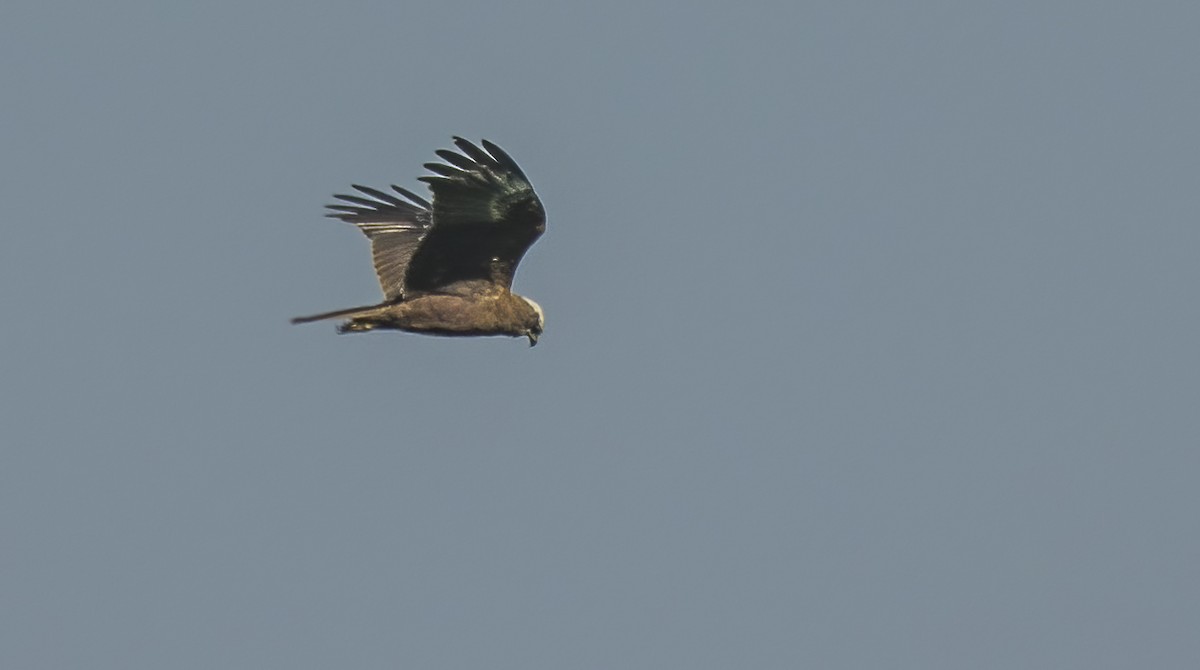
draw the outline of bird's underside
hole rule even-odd
[[[364,186],[353,186],[363,195],[336,195],[342,203],[329,206],[331,216],[355,225],[370,239],[375,269],[385,298],[382,303],[292,319],[293,324],[338,318],[345,319],[338,327],[339,333],[390,330],[445,336],[526,336],[534,345],[545,324],[541,308],[529,299],[511,292],[512,277],[523,255],[545,229],[545,211],[523,172],[506,152],[486,140],[479,147],[457,136],[454,141],[460,153],[444,150],[436,152],[446,163],[427,163],[425,167],[435,174],[419,178],[428,183],[433,196],[432,203],[401,187],[392,186],[395,194]]]
[[[387,302],[376,305],[353,308],[293,319],[293,324],[339,318],[344,320],[338,327],[338,333],[367,332],[373,330],[395,330],[421,334],[458,337],[479,336],[495,336],[528,337],[531,345],[536,344],[543,319],[540,308],[533,301],[507,291],[488,294],[460,296],[433,294],[395,302]]]

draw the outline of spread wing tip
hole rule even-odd
[[[353,188],[363,195],[358,195],[342,193],[334,194],[333,198],[343,202],[326,204],[325,208],[332,211],[326,212],[325,216],[356,224],[384,221],[422,221],[428,218],[432,205],[427,200],[404,188],[395,185],[391,186],[401,198],[376,188],[358,184],[351,184]]]

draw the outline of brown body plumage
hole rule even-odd
[[[543,312],[535,302],[510,291],[517,263],[545,229],[545,211],[523,172],[503,150],[485,140],[482,149],[456,136],[459,153],[443,150],[436,153],[447,162],[425,164],[436,175],[424,177],[434,195],[432,204],[403,188],[392,187],[403,199],[372,188],[354,185],[370,199],[355,195],[335,196],[348,204],[330,205],[331,216],[356,225],[371,239],[375,270],[386,299],[382,303],[292,319],[294,324],[334,318],[347,319],[337,329],[343,333],[385,329],[444,336],[526,335],[533,346],[544,328]]]
[[[505,289],[479,295],[463,296],[431,294],[396,302],[336,311],[329,313],[292,319],[294,324],[334,318],[348,319],[338,327],[339,332],[362,332],[375,329],[390,329],[424,334],[448,336],[486,336],[491,335],[528,336],[535,342],[542,329],[542,316],[539,308],[530,300]]]

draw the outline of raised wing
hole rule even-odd
[[[516,268],[524,254],[545,230],[544,208],[525,175],[509,155],[497,146],[484,140],[481,148],[462,138],[456,136],[453,141],[461,153],[441,149],[436,154],[447,163],[429,163],[424,166],[436,175],[419,178],[429,184],[433,195],[432,224],[411,258],[405,280],[406,291],[452,293],[477,290],[492,284],[510,288]]]
[[[382,290],[387,300],[401,300],[406,292],[405,278],[412,259],[431,223],[430,203],[412,192],[395,185],[391,186],[403,199],[382,191],[365,186],[353,185],[356,190],[369,197],[339,194],[333,197],[350,204],[333,204],[325,206],[332,211],[326,215],[355,225],[370,239],[374,266]]]

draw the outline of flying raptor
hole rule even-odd
[[[347,319],[338,326],[338,333],[392,330],[443,336],[474,336],[503,335],[528,338],[533,347],[544,328],[544,314],[538,303],[510,291],[514,274],[523,255],[545,230],[545,210],[524,173],[507,153],[491,142],[482,141],[482,148],[462,138],[452,138],[459,152],[439,149],[436,153],[446,163],[427,163],[424,167],[434,174],[418,178],[429,184],[433,203],[399,186],[391,186],[397,195],[361,185],[352,185],[361,195],[335,194],[343,203],[327,205],[329,216],[356,225],[370,240],[374,266],[385,299],[380,303],[292,319],[292,324],[337,318]]]

